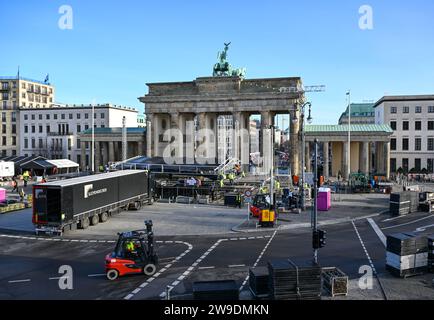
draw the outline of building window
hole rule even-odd
[[[42,120],[43,119],[43,115],[41,114],[39,114],[39,120]]]
[[[5,134],[6,134],[7,128],[6,130],[6,126],[4,123],[2,126],[2,133]]]
[[[50,120],[50,114],[46,114],[46,120]]]
[[[428,113],[434,113],[434,106],[428,106]]]
[[[16,134],[17,133],[16,130],[16,124],[12,124],[12,134]]]
[[[403,131],[408,131],[409,129],[409,121],[403,121]]]
[[[2,89],[4,90],[8,90],[9,85],[8,82],[2,82]]]
[[[36,131],[36,129],[34,125],[32,125],[31,129],[32,127],[32,133],[35,133]]]
[[[422,107],[420,106],[416,106],[415,109],[415,113],[422,113]]]
[[[24,140],[24,148],[27,149],[28,149],[28,140],[26,137]]]
[[[6,137],[4,135],[2,138],[2,145],[5,146],[7,145]]]
[[[32,149],[35,149],[36,147],[36,143],[35,138],[32,138],[32,144],[31,142]]]
[[[43,126],[41,125],[39,125],[39,133],[43,133]]]
[[[9,94],[6,92],[5,91],[2,95],[3,100],[9,100]]]
[[[420,158],[416,158],[415,161],[415,168],[417,172],[420,172],[421,170],[421,160]]]
[[[3,101],[2,104],[3,109],[6,110],[7,108],[7,101]]]
[[[32,114],[31,117],[32,120],[35,120],[35,114]]]
[[[415,138],[415,151],[421,151],[422,149],[422,139],[420,138]]]
[[[428,130],[432,131],[433,129],[434,131],[434,121],[428,121]]]
[[[392,130],[396,131],[397,125],[396,126],[397,122],[396,121],[392,121],[391,120],[390,125],[392,129]]]
[[[403,107],[403,112],[404,114],[408,114],[409,112],[409,108],[410,107],[407,106]]]
[[[69,115],[69,119],[73,120],[71,119],[73,119],[73,114],[71,112]]]
[[[16,146],[16,136],[13,136],[12,139],[12,146]]]
[[[434,173],[434,159],[427,159],[427,168],[429,173]]]
[[[24,133],[28,133],[28,127],[26,124],[24,127]]]
[[[105,117],[105,113],[101,113],[100,117],[101,115],[101,119],[104,119]]]
[[[408,172],[409,170],[409,159],[407,158],[403,158],[402,161],[402,167],[404,171],[404,172]]]
[[[390,161],[391,172],[396,172],[397,170],[397,165],[396,158],[391,158]]]
[[[64,120],[65,118],[65,114],[61,114],[61,119]]]
[[[24,120],[28,120],[28,115],[26,113],[24,116]]]
[[[39,149],[43,149],[43,139],[40,138],[38,141],[38,143]]]
[[[48,124],[46,127],[46,132],[47,134],[50,133],[50,127]]]
[[[2,112],[2,121],[5,122],[6,122],[6,113],[4,112]]]
[[[77,163],[81,165],[81,155],[77,155],[76,157],[77,161]]]
[[[85,119],[89,119],[89,114],[87,113],[85,113]]]
[[[105,128],[105,125],[103,124],[101,124],[101,128]]]
[[[12,120],[12,122],[16,122],[17,118],[16,120],[16,112],[12,112],[11,114]]]
[[[76,114],[77,119],[80,119],[81,118],[81,114],[79,113]]]
[[[409,139],[407,138],[403,138],[402,141],[402,150],[404,151],[408,151],[409,149]]]
[[[72,147],[72,142],[70,138],[68,138],[68,150],[70,151]]]
[[[77,149],[81,149],[81,140],[79,139],[77,139]]]
[[[428,138],[427,143],[427,150],[430,151],[434,151],[434,138]]]
[[[415,124],[415,130],[417,131],[421,131],[422,129],[422,122],[420,121],[416,121]]]
[[[391,141],[391,149],[392,151],[396,151],[397,143],[395,142],[397,142],[396,138],[392,138]]]
[[[85,130],[88,130],[89,129],[89,125],[86,124],[85,126]]]
[[[58,115],[56,114],[53,115],[54,120],[57,120],[58,119]]]
[[[77,133],[81,133],[81,125],[77,125]]]

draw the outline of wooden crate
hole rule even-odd
[[[323,284],[325,289],[330,293],[332,297],[339,296],[348,296],[348,276],[343,273],[340,269],[336,268],[323,268],[322,271]]]

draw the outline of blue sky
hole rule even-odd
[[[68,103],[110,102],[144,109],[136,98],[146,93],[146,82],[190,81],[199,76],[211,75],[218,51],[222,49],[223,42],[232,41],[228,59],[234,67],[247,67],[247,78],[301,76],[306,85],[325,84],[328,91],[307,95],[313,106],[314,123],[335,124],[345,108],[347,90],[351,89],[353,102],[377,100],[385,94],[419,94],[434,93],[434,2],[430,0],[396,1],[390,0],[271,1],[233,0],[208,1],[198,0],[119,1],[28,0],[26,1],[0,1],[0,27],[2,31],[0,75],[15,75],[20,64],[22,76],[43,80],[48,72],[57,92],[56,101]],[[359,8],[366,3],[373,8],[374,29],[370,30],[359,30]],[[73,30],[58,29],[59,7],[65,4],[73,8]]]

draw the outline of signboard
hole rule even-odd
[[[244,194],[246,198],[251,198],[252,196],[252,192],[250,190],[246,190]]]

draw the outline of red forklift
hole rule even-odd
[[[145,221],[146,229],[120,233],[117,233],[119,237],[113,252],[109,254],[105,257],[105,267],[107,279],[112,281],[122,276],[134,274],[143,274],[150,277],[156,273],[158,264],[158,257],[154,247],[154,237],[152,229],[153,224],[151,220],[147,221]]]
[[[260,227],[274,227],[276,220],[276,213],[275,206],[270,203],[270,194],[257,194],[254,199],[252,204],[250,208],[250,213],[253,217],[258,218]]]

